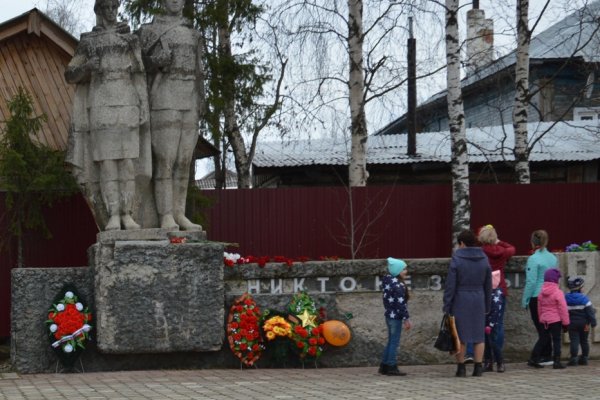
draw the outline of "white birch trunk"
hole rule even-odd
[[[530,183],[530,173],[528,157],[528,131],[527,127],[528,117],[529,83],[529,56],[530,34],[528,27],[528,16],[529,0],[517,0],[517,28],[518,38],[516,58],[515,83],[515,96],[513,110],[513,124],[515,140],[514,148],[515,164],[515,171],[517,183],[526,184]]]
[[[469,170],[464,111],[460,78],[460,48],[458,24],[458,12],[459,0],[446,0],[446,49],[447,71],[447,97],[449,124],[451,139],[451,159],[452,191],[453,207],[452,222],[453,244],[457,236],[462,230],[470,228],[470,213]]]
[[[367,145],[367,130],[365,110],[364,91],[363,54],[363,23],[362,19],[363,11],[363,4],[362,0],[348,0],[348,10],[349,14],[348,23],[348,37],[349,59],[350,64],[349,73],[349,101],[351,117],[351,153],[349,169],[349,187],[367,186],[368,173],[366,167]]]
[[[234,82],[222,82],[227,86],[224,90],[225,94],[224,119],[224,133],[229,139],[234,155],[238,184],[238,188],[250,188],[250,166],[244,140],[241,134],[236,117],[235,106],[235,87]],[[229,25],[219,26],[218,34],[219,36],[219,49],[221,56],[231,57],[232,55]]]

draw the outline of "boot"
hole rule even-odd
[[[580,356],[579,359],[578,364],[584,366],[588,365],[588,357],[584,356]]]
[[[490,361],[486,361],[484,367],[483,372],[493,372],[493,363]]]
[[[120,182],[121,210],[121,224],[125,230],[136,230],[141,228],[140,225],[135,222],[132,217],[133,208],[132,206],[135,193],[135,181],[129,180],[124,182]]]
[[[571,357],[568,363],[567,362],[567,366],[577,366],[578,364],[578,359],[576,355],[575,357]]]
[[[538,361],[531,359],[530,358],[527,362],[527,365],[536,368],[543,368],[545,367],[538,362]]]
[[[388,366],[382,363],[381,363],[379,367],[378,372],[380,374],[386,375],[388,367]]]
[[[120,217],[119,186],[117,181],[106,181],[101,183],[101,193],[109,216],[109,220],[104,229],[106,231],[117,230],[121,230]]]
[[[185,211],[187,194],[187,189],[189,181],[186,179],[173,179],[173,216],[175,221],[179,226],[181,230],[190,231],[200,231],[203,229],[200,225],[192,223],[185,215]]]
[[[475,362],[473,371],[472,376],[479,377],[481,377],[483,372],[483,368],[482,363],[478,362],[480,363]]]
[[[498,373],[502,373],[505,372],[505,366],[503,362],[498,362],[497,365],[497,371]]]
[[[464,363],[458,363],[457,366],[456,377],[466,377],[466,367]]]
[[[179,230],[179,226],[176,223],[173,217],[173,202],[172,183],[171,179],[156,179],[154,183],[154,189],[156,205],[159,217],[160,229]]]
[[[398,369],[397,365],[392,365],[394,366],[387,366],[387,371],[385,374],[385,375],[392,376],[406,376],[407,374],[403,372]]]
[[[566,366],[562,364],[561,364],[560,360],[560,356],[556,356],[555,358],[554,356],[553,369],[562,369],[566,368]]]

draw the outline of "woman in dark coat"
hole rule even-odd
[[[464,360],[466,343],[474,343],[474,358],[475,364],[473,376],[481,376],[483,371],[482,364],[485,335],[485,315],[490,312],[491,294],[491,268],[487,256],[478,245],[477,241],[473,232],[465,229],[457,238],[458,246],[451,259],[445,286],[443,312],[455,316],[456,326],[461,344],[461,348],[456,355],[458,365],[456,375],[460,377],[466,376]]]

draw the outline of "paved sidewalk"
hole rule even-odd
[[[241,400],[262,399],[414,399],[492,399],[496,400],[511,399],[543,400],[548,399],[600,399],[600,361],[592,361],[588,367],[571,367],[564,370],[554,370],[548,367],[538,370],[532,369],[523,364],[509,364],[504,374],[493,372],[487,373],[481,378],[468,377],[462,379],[454,378],[454,365],[416,366],[401,367],[410,375],[403,377],[390,377],[378,375],[375,367],[363,368],[278,369],[148,371],[114,372],[74,374],[45,374],[21,375],[14,373],[0,373],[0,399],[112,399],[237,399]],[[472,367],[468,366],[469,374]]]

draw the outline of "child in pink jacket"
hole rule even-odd
[[[562,369],[566,367],[560,363],[561,349],[561,339],[562,331],[566,331],[570,323],[568,310],[564,294],[559,287],[559,281],[561,274],[559,270],[553,268],[545,271],[544,276],[544,282],[538,297],[538,309],[539,321],[545,327],[546,333],[541,343],[536,343],[536,347],[540,344],[539,348],[534,348],[534,352],[541,349],[551,340],[553,349],[554,369]]]

